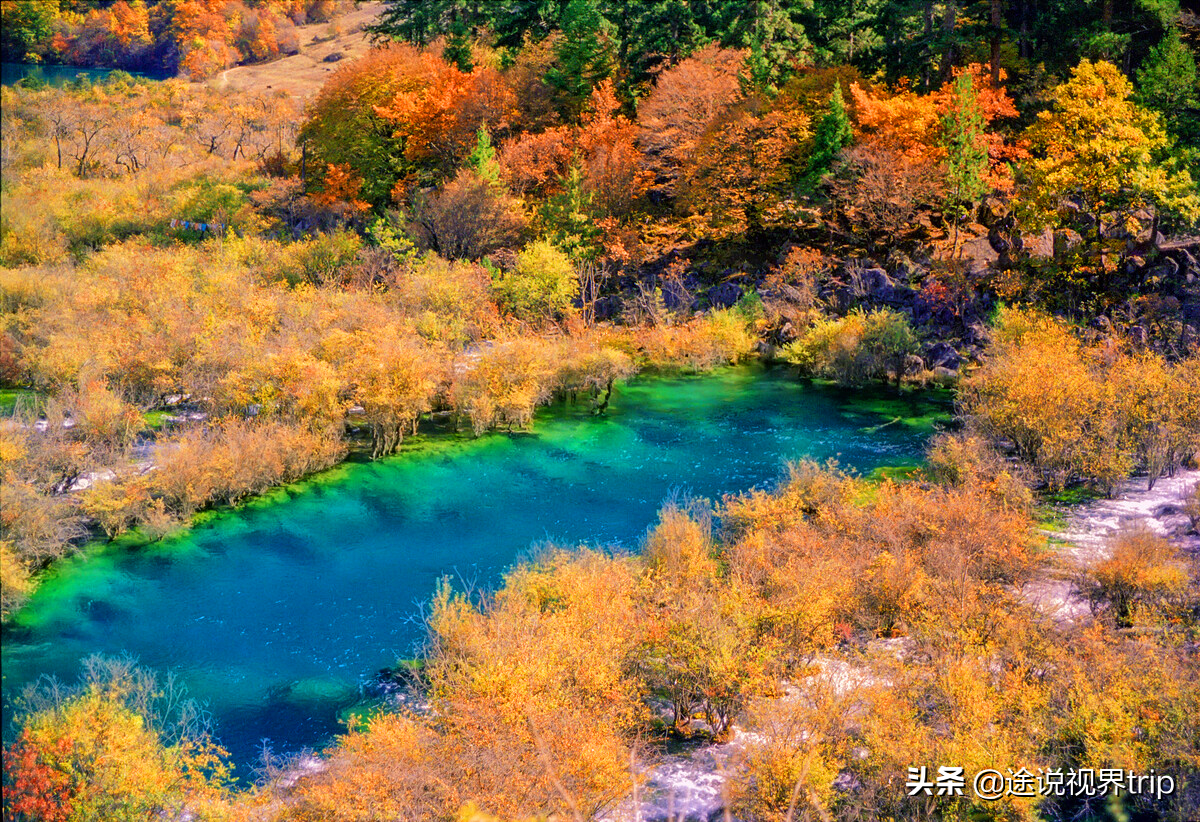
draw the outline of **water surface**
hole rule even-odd
[[[441,576],[487,587],[534,542],[548,539],[634,548],[666,496],[678,491],[711,498],[776,482],[787,460],[832,458],[861,471],[919,461],[931,424],[946,409],[904,400],[864,401],[861,396],[804,386],[785,373],[745,366],[702,377],[640,379],[617,389],[607,414],[598,418],[571,406],[540,413],[532,433],[419,438],[396,457],[370,464],[349,464],[237,510],[216,513],[185,535],[138,549],[109,546],[61,563],[3,634],[3,685],[6,704],[23,684],[45,673],[73,681],[81,658],[93,652],[135,654],[150,668],[178,670],[194,695],[209,702],[219,735],[245,773],[265,738],[278,751],[320,745],[339,730],[338,712],[358,700],[360,687],[378,669],[412,653],[420,639],[419,612]]]
[[[49,86],[62,87],[81,78],[93,83],[102,82],[117,69],[103,68],[90,68],[66,65],[50,64],[38,64],[3,62],[0,66],[0,85],[11,86],[26,78],[34,78]],[[173,76],[164,71],[152,72],[131,71],[126,73],[138,78],[161,80]]]

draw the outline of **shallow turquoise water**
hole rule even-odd
[[[931,422],[945,409],[896,400],[868,403],[847,394],[802,385],[786,374],[746,366],[703,377],[642,379],[619,388],[603,418],[567,407],[540,414],[532,433],[469,438],[448,436],[421,438],[396,457],[371,464],[350,464],[239,510],[220,513],[180,537],[138,549],[109,547],[63,563],[3,634],[3,685],[6,703],[24,684],[44,673],[73,681],[81,658],[93,652],[136,654],[147,667],[178,670],[194,695],[209,702],[219,736],[242,767],[255,760],[263,738],[278,751],[318,745],[340,730],[336,713],[359,699],[359,687],[381,667],[412,654],[421,637],[418,610],[443,574],[491,587],[505,568],[537,541],[589,542],[635,548],[664,498],[675,490],[710,498],[773,483],[791,458],[833,458],[860,471],[919,461]],[[875,429],[902,414],[910,418]]]
[[[60,87],[75,81],[81,76],[93,83],[103,82],[114,70],[99,68],[86,68],[74,66],[47,64],[37,65],[33,64],[4,62],[0,64],[0,85],[8,86],[13,85],[26,77],[34,77],[51,86]],[[164,72],[128,72],[135,77],[161,80],[171,76]]]

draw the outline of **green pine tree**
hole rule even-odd
[[[556,63],[545,75],[545,81],[559,92],[559,108],[565,118],[576,120],[593,88],[612,73],[612,66],[606,20],[600,14],[592,0],[572,0],[563,11],[560,26],[563,36],[556,50]]]
[[[985,121],[979,107],[972,74],[965,73],[955,81],[951,105],[942,122],[943,132],[941,141],[947,156],[948,207],[952,210],[955,223],[954,246],[957,253],[958,227],[967,210],[966,205],[974,202],[987,192],[986,176],[988,168],[988,156],[983,137]]]
[[[470,28],[460,19],[456,18],[449,28],[442,54],[444,60],[455,65],[463,72],[470,72],[473,68],[471,36]]]
[[[850,121],[839,82],[835,86],[829,100],[829,109],[818,125],[814,138],[813,150],[810,156],[807,174],[807,184],[810,189],[815,187],[822,177],[831,167],[834,160],[840,151],[852,142],[852,133]]]
[[[1175,142],[1175,149],[1183,161],[1191,166],[1194,175],[1200,176],[1200,80],[1195,56],[1182,39],[1177,29],[1172,28],[1157,46],[1151,50],[1137,73],[1137,101],[1146,107],[1159,112]]]
[[[496,152],[491,142],[489,133],[483,125],[478,128],[476,145],[467,158],[466,165],[474,171],[480,177],[492,185],[497,186],[501,185],[500,174],[500,166],[498,162]]]
[[[572,163],[563,183],[563,190],[547,199],[540,214],[547,239],[577,262],[594,260],[599,250],[597,241],[600,233],[594,222],[592,196],[584,189],[582,173],[578,161]]]
[[[778,88],[772,83],[773,73],[760,40],[756,39],[752,43],[738,77],[742,92],[747,96],[759,93],[773,94]]]

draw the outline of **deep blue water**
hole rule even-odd
[[[474,438],[446,436],[420,438],[396,457],[369,464],[350,464],[238,510],[217,513],[185,535],[141,548],[102,547],[60,564],[3,634],[3,685],[6,704],[22,685],[45,673],[73,681],[81,658],[93,652],[136,654],[147,667],[177,670],[194,695],[209,703],[219,737],[245,772],[264,738],[278,751],[320,745],[340,730],[337,714],[359,699],[360,686],[381,667],[413,654],[422,637],[419,614],[441,575],[493,587],[504,569],[538,540],[611,545],[634,550],[665,497],[676,491],[712,498],[776,482],[789,459],[833,459],[860,471],[920,461],[931,420],[930,407],[897,400],[871,403],[845,393],[803,386],[784,373],[744,366],[704,377],[643,379],[618,388],[605,417],[568,407],[540,413],[531,433]],[[900,415],[913,417],[875,430]]]

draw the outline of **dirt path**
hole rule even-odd
[[[343,60],[359,57],[371,47],[363,28],[378,17],[383,7],[382,2],[370,2],[334,19],[331,23],[321,23],[297,27],[300,49],[298,54],[265,63],[237,67],[226,70],[208,82],[216,88],[243,90],[282,90],[300,98],[308,98],[314,95],[338,66],[339,62],[325,62],[328,56],[341,54]]]
[[[1188,533],[1188,518],[1181,510],[1183,502],[1200,481],[1200,470],[1179,471],[1175,477],[1161,478],[1150,491],[1145,478],[1128,480],[1115,498],[1094,500],[1075,507],[1069,512],[1065,526],[1061,530],[1044,532],[1050,537],[1058,560],[1047,577],[1028,583],[1023,590],[1026,599],[1057,621],[1066,622],[1090,618],[1090,605],[1077,588],[1074,579],[1080,572],[1108,558],[1112,537],[1121,529],[1141,525],[1167,538],[1182,550],[1200,553],[1200,536]]]

